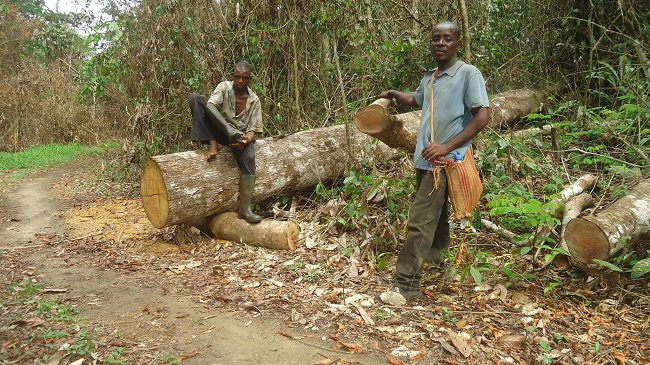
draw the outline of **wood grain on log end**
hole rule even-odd
[[[568,222],[565,232],[565,239],[571,257],[578,262],[586,264],[591,264],[593,259],[605,260],[609,257],[610,245],[607,236],[597,224],[582,218],[575,218]]]
[[[360,110],[355,114],[354,121],[357,128],[362,132],[371,135],[384,131],[387,127],[390,120],[390,116],[381,105],[373,103]]]
[[[154,227],[158,228],[162,228],[166,226],[169,214],[168,196],[164,181],[163,174],[158,165],[153,159],[149,158],[144,163],[141,179],[141,194],[146,215]]]

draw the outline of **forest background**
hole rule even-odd
[[[432,25],[446,19],[462,24],[459,2],[413,0],[377,2],[365,0],[301,1],[105,1],[103,22],[88,13],[61,14],[46,8],[42,0],[4,0],[0,5],[0,70],[3,82],[0,86],[0,151],[17,152],[34,145],[75,142],[89,146],[116,139],[122,147],[104,173],[116,180],[137,182],[143,161],[150,156],[197,148],[190,140],[190,119],[187,96],[191,91],[208,95],[219,81],[227,79],[235,62],[245,60],[253,65],[253,88],[262,100],[265,129],[264,137],[288,134],[307,129],[352,122],[355,112],[388,88],[413,91],[425,71],[433,67],[428,47]],[[548,157],[549,141],[508,139],[507,132],[488,129],[483,134],[488,142],[481,151],[480,162],[485,179],[487,201],[498,202],[483,208],[497,223],[524,236],[542,221],[554,219],[544,205],[567,183],[586,172],[599,175],[597,192],[602,206],[628,193],[630,185],[648,173],[650,137],[650,68],[647,57],[650,34],[650,9],[645,1],[629,0],[598,2],[587,0],[535,2],[520,0],[470,0],[466,2],[469,23],[471,62],[484,73],[490,95],[513,89],[555,87],[560,91],[543,112],[529,115],[516,125],[517,130],[550,123],[561,131],[562,167]],[[377,181],[377,168],[367,167],[360,171],[351,171],[339,190],[315,189],[321,199],[340,194],[350,202]],[[413,176],[403,175],[391,182],[397,197],[377,209],[395,214],[402,231],[410,194],[405,182]],[[349,230],[360,227],[372,230],[359,205],[349,205],[347,215],[338,222]],[[629,267],[650,255],[644,247],[624,254],[618,265]],[[375,242],[379,251],[392,251],[398,240]],[[82,35],[75,30],[92,24],[91,32]]]

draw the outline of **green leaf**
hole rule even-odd
[[[476,283],[476,284],[480,284],[482,281],[482,276],[479,270],[473,266],[470,266],[470,273]]]
[[[548,343],[543,341],[541,343],[540,341],[540,345],[546,352],[550,352],[552,349]]]
[[[601,265],[613,271],[618,272],[623,272],[623,270],[617,266],[613,264],[606,261],[601,260],[597,259],[593,259],[593,262]]]
[[[650,258],[646,258],[642,260],[641,260],[634,264],[634,265],[630,271],[632,279],[636,279],[650,272]]]

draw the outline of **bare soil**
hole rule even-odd
[[[2,177],[0,208],[0,364],[50,364],[111,363],[116,358],[127,364],[181,363],[186,364],[528,364],[641,364],[650,362],[650,300],[647,281],[629,281],[619,277],[589,277],[560,262],[537,274],[562,278],[562,286],[552,292],[528,280],[513,282],[486,275],[480,286],[449,269],[444,276],[433,269],[422,298],[400,309],[381,304],[374,296],[390,287],[391,269],[380,272],[354,254],[358,243],[314,222],[303,222],[302,248],[292,252],[276,251],[212,239],[184,226],[156,230],[148,221],[138,199],[129,199],[131,187],[111,185],[97,179],[100,161],[86,159],[36,174],[16,183]],[[77,322],[56,321],[37,312],[33,303],[21,302],[18,293],[31,283],[41,285],[40,298],[76,306]],[[491,247],[495,257],[509,256],[512,248],[488,234],[460,232],[454,238],[456,244],[470,237],[477,244]],[[55,338],[43,336],[45,329],[68,328],[72,325],[78,335]],[[94,340],[91,353],[69,351],[87,335]]]

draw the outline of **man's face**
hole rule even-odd
[[[434,28],[430,46],[431,52],[433,57],[436,62],[445,62],[451,60],[456,54],[462,43],[459,38],[457,33],[452,26],[448,26],[443,24],[444,25],[439,25]]]
[[[243,91],[247,90],[248,85],[251,80],[250,70],[238,68],[234,70],[232,77],[233,86],[236,90]]]

